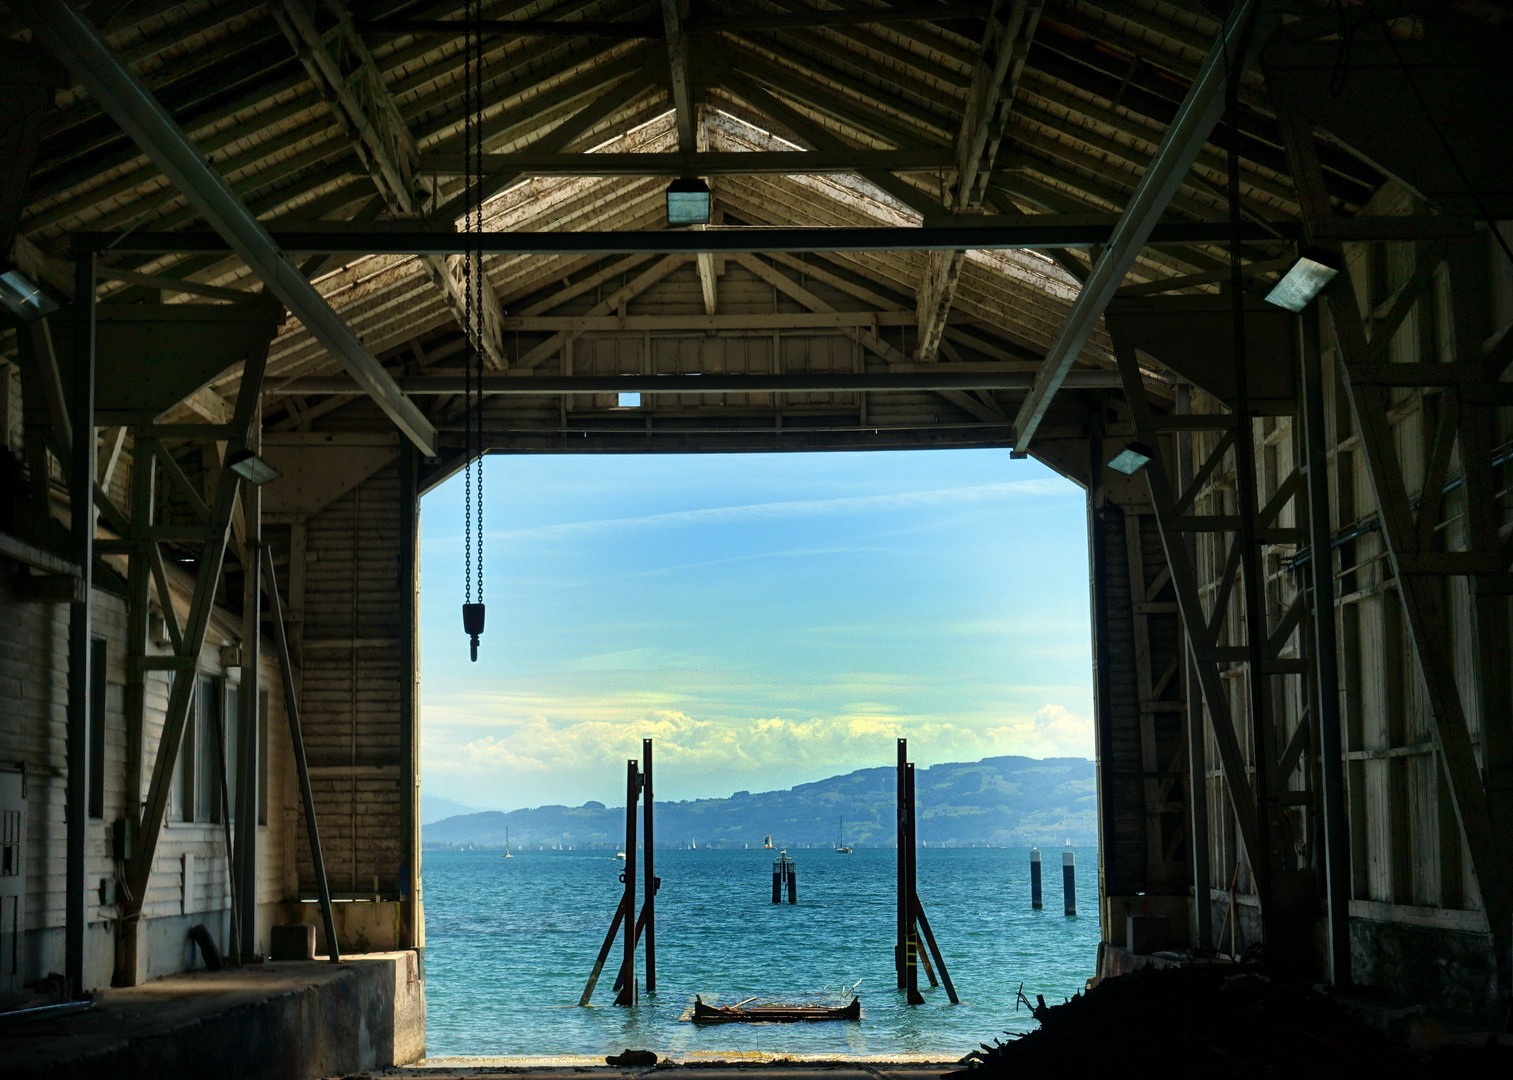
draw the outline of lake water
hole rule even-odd
[[[919,975],[927,1005],[909,1008],[896,988],[892,956],[895,922],[895,853],[890,849],[860,849],[850,856],[823,850],[796,851],[799,904],[771,904],[771,851],[658,851],[657,944],[658,992],[633,1008],[614,1008],[611,988],[623,946],[618,942],[588,1009],[575,1007],[620,896],[620,861],[606,851],[520,852],[506,860],[496,851],[427,851],[424,855],[428,1056],[601,1056],[628,1048],[649,1049],[673,1061],[783,1054],[813,1057],[859,1055],[954,1059],[1006,1030],[1027,1031],[1035,1025],[1025,1009],[1015,1011],[1017,989],[1056,1002],[1080,990],[1094,971],[1098,938],[1096,850],[1077,851],[1078,918],[1062,913],[1060,851],[1045,851],[1045,910],[1030,909],[1028,849],[921,849],[918,854],[918,890],[962,1004],[956,1007]],[[681,1021],[697,992],[708,1002],[731,1004],[744,1000],[838,1002],[844,989],[858,983],[862,1022],[698,1026]],[[644,952],[637,950],[637,978],[644,981]]]

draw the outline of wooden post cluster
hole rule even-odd
[[[635,950],[644,935],[646,943],[646,989],[648,994],[656,992],[655,927],[655,896],[660,887],[660,879],[654,872],[654,814],[652,798],[652,739],[643,739],[644,770],[634,758],[627,761],[625,864],[620,879],[625,886],[579,1002],[580,1006],[588,1006],[618,934],[623,933],[623,958],[612,988],[616,994],[614,1005],[629,1006],[638,1003],[634,962]],[[644,900],[638,917],[632,915],[636,911],[637,805],[644,793],[645,800],[642,833],[644,839]]]
[[[914,764],[907,760],[907,739],[899,739],[897,744],[898,808],[898,939],[894,950],[899,989],[905,990],[909,1005],[923,1004],[925,1000],[918,988],[918,968],[923,963],[930,986],[937,986],[936,968],[952,1005],[960,1002],[917,892]],[[927,956],[920,948],[921,935],[929,952]]]

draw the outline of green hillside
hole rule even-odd
[[[919,838],[928,845],[1020,845],[1094,842],[1096,799],[1093,762],[1078,758],[996,757],[973,763],[944,763],[916,772],[916,794]],[[686,847],[696,839],[699,847],[758,847],[769,833],[776,845],[791,848],[833,845],[839,820],[844,817],[847,842],[857,847],[892,846],[895,834],[895,770],[886,767],[861,770],[776,792],[738,791],[728,798],[656,803],[657,847]],[[512,846],[623,846],[624,809],[591,802],[575,807],[554,805],[508,812],[489,811],[455,816],[423,826],[423,841],[429,846],[501,846],[507,826]]]

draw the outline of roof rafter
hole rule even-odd
[[[337,120],[341,124],[393,215],[406,218],[425,208],[426,196],[415,187],[420,165],[418,147],[371,54],[341,0],[326,0],[324,7],[336,20],[335,28],[325,33],[316,27],[317,11],[308,0],[282,0],[282,10],[274,8],[272,13]],[[469,327],[469,305],[457,273],[462,257],[426,256],[421,260],[433,284],[440,290],[459,325]],[[496,296],[486,280],[479,293],[482,302],[480,344],[491,367],[507,367],[500,328],[501,310]]]
[[[948,197],[949,208],[957,214],[980,210],[988,182],[1041,11],[1044,0],[995,0],[988,15],[981,53],[974,67],[965,113],[955,147],[956,182]],[[967,252],[963,250],[929,252],[917,294],[919,334],[916,357],[921,363],[935,360]]]

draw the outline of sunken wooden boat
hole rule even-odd
[[[691,1021],[698,1024],[750,1022],[781,1023],[819,1021],[859,1021],[861,1017],[859,997],[854,997],[848,1005],[836,1006],[770,1004],[748,1006],[744,1003],[734,1006],[708,1005],[697,994]]]

